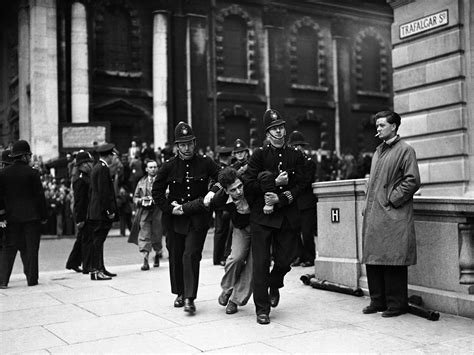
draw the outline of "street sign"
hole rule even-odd
[[[448,10],[443,10],[443,11],[418,19],[402,25],[400,25],[399,30],[400,39],[403,39],[426,31],[446,25],[449,23]]]

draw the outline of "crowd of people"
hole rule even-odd
[[[278,306],[285,276],[293,266],[314,266],[316,251],[314,240],[316,232],[316,199],[312,192],[311,184],[316,181],[366,176],[369,164],[370,172],[363,227],[364,240],[362,261],[366,264],[371,304],[363,309],[363,313],[383,312],[382,317],[399,316],[407,311],[407,266],[416,263],[412,199],[420,184],[419,174],[414,150],[399,138],[397,132],[401,122],[399,114],[385,110],[375,115],[377,135],[383,142],[377,149],[370,164],[371,155],[337,157],[333,153],[310,155],[309,145],[301,132],[295,131],[287,136],[285,120],[278,111],[269,108],[262,117],[266,140],[263,146],[252,150],[243,139],[237,139],[232,147],[219,147],[215,153],[209,147],[205,150],[197,150],[197,139],[190,124],[181,122],[175,127],[174,144],[155,150],[152,144],[132,142],[127,153],[120,155],[112,143],[98,144],[92,153],[81,151],[66,158],[67,174],[63,177],[53,176],[40,157],[33,157],[28,142],[20,140],[2,154],[2,164],[12,165],[0,171],[0,226],[3,232],[0,265],[0,288],[7,288],[16,253],[20,250],[28,285],[33,286],[38,283],[38,252],[41,231],[54,232],[59,235],[75,233],[76,241],[66,263],[66,268],[89,275],[92,281],[110,280],[118,275],[106,269],[104,261],[104,244],[114,221],[120,220],[121,234],[130,231],[128,241],[136,244],[143,259],[142,271],[150,270],[150,259],[153,254],[153,267],[159,267],[163,249],[162,240],[165,235],[168,252],[171,292],[176,295],[173,305],[191,314],[196,312],[200,264],[205,239],[212,222],[215,226],[213,264],[225,266],[218,303],[224,307],[227,314],[235,314],[253,295],[257,324],[270,324],[270,310]]]

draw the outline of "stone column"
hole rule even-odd
[[[71,7],[71,115],[72,123],[83,123],[89,121],[89,83],[88,60],[88,44],[87,17],[85,5],[80,2],[74,2]]]
[[[29,139],[33,153],[40,155],[46,160],[58,156],[58,97],[57,40],[56,0],[49,0],[35,1],[30,0],[30,14],[29,49],[30,55],[29,59],[30,105],[29,128],[20,127],[20,138]]]
[[[155,146],[163,146],[168,139],[168,78],[168,17],[166,12],[160,11],[154,12],[153,33],[153,112],[154,142]]]
[[[30,83],[30,19],[29,15],[30,9],[28,0],[23,0],[19,6],[18,23],[19,27],[18,36],[18,65],[19,87],[18,91],[19,95],[19,129],[21,138],[31,142],[30,109],[30,101],[29,99]]]

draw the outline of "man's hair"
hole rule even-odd
[[[238,177],[237,172],[237,170],[231,167],[226,167],[220,171],[218,177],[218,182],[223,186],[221,187],[226,188],[229,186],[233,184]]]
[[[377,113],[376,113],[374,117],[375,121],[380,118],[386,118],[386,121],[391,124],[396,124],[397,131],[401,123],[401,119],[399,115],[395,112],[388,110],[384,110],[386,111],[381,111]]]
[[[147,157],[144,161],[145,167],[147,167],[148,163],[152,162],[156,163],[156,160],[148,158]]]

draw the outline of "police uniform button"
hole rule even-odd
[[[190,186],[187,186],[187,189],[190,190]]]
[[[279,153],[279,157],[282,157],[282,155],[283,154]]]
[[[189,194],[186,196],[191,197],[191,195]]]

